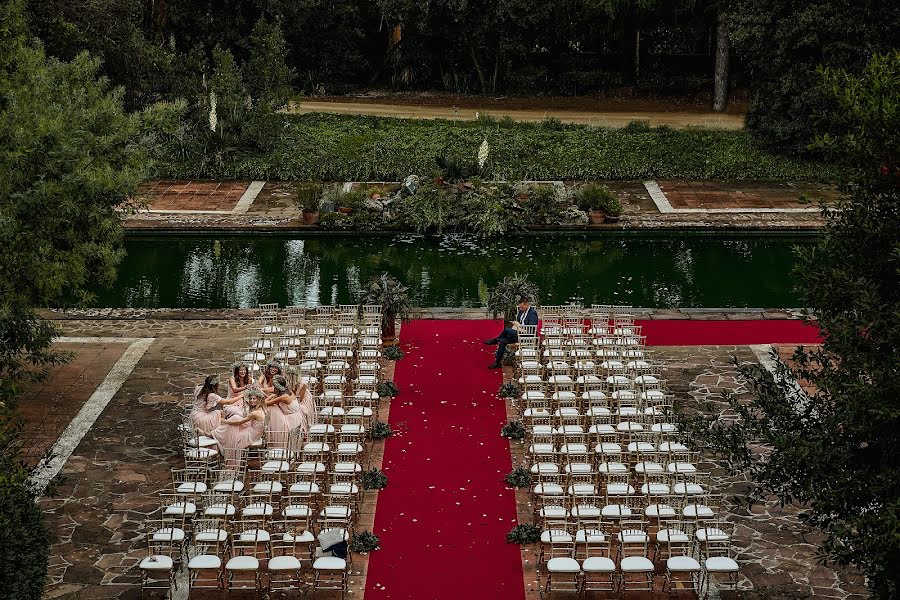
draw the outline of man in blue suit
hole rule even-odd
[[[517,343],[518,341],[518,333],[516,327],[524,325],[532,325],[536,326],[538,323],[538,315],[536,310],[530,306],[529,298],[521,297],[517,305],[517,314],[514,322],[508,323],[499,336],[485,341],[484,343],[490,345],[497,344],[498,347],[495,353],[495,361],[488,367],[492,369],[501,368],[501,361],[505,353],[507,345]]]

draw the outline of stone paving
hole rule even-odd
[[[24,458],[31,468],[45,455],[68,425],[72,416],[78,412],[123,353],[127,347],[121,344],[91,343],[57,343],[52,347],[56,351],[72,353],[72,361],[52,369],[46,381],[29,384],[24,390],[19,403],[19,412],[24,420],[23,438],[28,442],[23,448]]]
[[[226,373],[232,361],[232,352],[249,334],[250,328],[237,319],[212,321],[59,321],[65,336],[152,337],[156,339],[66,463],[49,494],[38,502],[46,515],[52,538],[50,565],[45,598],[85,599],[102,598],[140,598],[140,577],[136,565],[147,552],[140,530],[145,519],[158,508],[156,493],[170,486],[170,469],[181,465],[180,442],[176,429],[181,414],[182,394],[209,372]],[[63,368],[43,386],[42,393],[59,399],[54,406],[60,416],[53,423],[71,418],[79,405],[75,402],[91,385],[72,385],[74,374],[90,365],[98,372],[85,375],[84,380],[99,384],[115,359],[104,345],[86,344],[75,354],[77,363]],[[373,528],[377,493],[365,493],[357,527],[360,531]],[[355,555],[349,588],[359,597],[364,588],[367,556]],[[43,430],[37,420],[27,432],[29,444],[45,444],[56,429]],[[371,466],[380,466],[384,444],[378,443],[370,455]],[[41,414],[29,401],[39,396],[29,396],[22,400],[23,412]],[[389,401],[382,402],[382,419],[387,419]],[[329,592],[315,595],[324,600],[337,597]],[[385,376],[392,377],[392,365]]]
[[[587,230],[707,229],[790,230],[822,228],[824,222],[820,213],[814,210],[816,205],[800,204],[796,201],[801,193],[815,199],[821,197],[832,199],[837,195],[831,186],[803,182],[705,181],[659,181],[675,212],[662,214],[641,181],[602,181],[618,195],[623,204],[624,212],[619,222],[564,229]],[[128,216],[124,226],[129,230],[216,230],[293,231],[315,233],[329,233],[303,223],[301,214],[294,202],[293,182],[268,181],[244,213],[231,214],[237,201],[248,186],[248,182],[188,182],[161,181],[147,183],[140,189],[154,211],[201,211],[180,213],[142,212]],[[803,212],[777,212],[782,209],[799,209]],[[743,212],[762,209],[776,212]],[[577,182],[565,182],[569,186]]]
[[[802,203],[799,199],[802,194],[814,202],[820,198],[830,201],[836,200],[837,193],[833,188],[819,184],[799,183],[692,181],[658,181],[659,187],[665,194],[673,208],[680,209],[794,209],[815,207],[815,204]]]
[[[146,550],[139,530],[144,519],[156,509],[155,493],[169,485],[169,469],[181,462],[175,427],[179,417],[181,396],[205,373],[226,371],[231,359],[231,351],[250,330],[231,314],[232,319],[191,319],[188,312],[179,318],[135,319],[77,319],[57,321],[66,336],[155,337],[154,342],[63,468],[52,497],[40,500],[54,539],[46,598],[138,598],[140,580],[134,565]],[[796,518],[796,507],[781,508],[771,504],[748,510],[732,507],[728,518],[736,523],[741,573],[740,598],[862,598],[867,595],[862,576],[854,571],[817,565],[814,546],[820,535],[804,528]],[[709,347],[659,348],[660,358],[666,363],[668,383],[681,402],[702,404],[724,412],[723,392],[728,389],[745,398],[748,391],[737,379],[730,357],[736,355],[742,361],[757,361],[749,347]],[[86,344],[76,349],[77,366],[61,372],[22,402],[24,412],[43,409],[30,406],[48,395],[59,398],[54,407],[72,414],[78,401],[67,402],[86,392],[72,383],[84,371],[84,381],[99,382],[116,356],[101,345]],[[705,466],[713,473],[720,490],[729,497],[740,492],[746,482],[712,458]],[[366,564],[364,557],[356,557],[351,587],[361,598]],[[374,494],[366,499],[359,529],[371,528],[374,517]],[[533,591],[533,549],[524,550],[526,585]],[[520,505],[520,515],[530,515],[526,495]],[[45,445],[54,429],[37,434]],[[522,445],[513,445],[520,461]],[[376,448],[373,459],[380,460],[381,448]],[[781,355],[788,356],[790,348],[779,348]]]
[[[147,182],[139,187],[137,199],[146,203],[150,211],[163,210],[218,211],[226,212],[233,210],[241,197],[249,186],[249,182],[225,181],[180,181],[161,180]]]
[[[736,505],[733,499],[746,489],[747,479],[739,474],[733,474],[722,461],[707,455],[700,468],[712,474],[714,486],[723,496],[729,511],[725,518],[735,523],[735,546],[741,571],[737,593],[721,591],[722,598],[735,597],[748,600],[818,598],[830,598],[846,600],[868,598],[863,575],[852,569],[818,565],[816,558],[816,545],[822,538],[821,534],[802,525],[797,518],[798,508],[793,506],[779,507],[776,502],[753,506],[752,511]],[[727,419],[730,411],[723,395],[728,391],[743,400],[749,396],[748,390],[738,378],[732,356],[744,363],[758,361],[748,346],[698,346],[694,347],[655,347],[656,357],[667,366],[663,373],[670,389],[684,407],[703,406]],[[524,546],[522,552],[527,600],[539,599],[534,549]],[[532,522],[533,509],[528,489],[521,489],[516,491],[520,522]],[[526,449],[523,442],[511,442],[514,464],[523,464]],[[779,355],[788,356],[792,348],[778,347]],[[508,404],[508,415],[512,419],[516,414]],[[512,372],[506,368],[508,378]]]

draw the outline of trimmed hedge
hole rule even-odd
[[[171,178],[198,177],[226,179],[370,181],[397,181],[412,173],[434,173],[436,156],[443,152],[474,161],[480,143],[487,138],[490,150],[486,173],[494,178],[512,180],[580,180],[674,178],[835,181],[844,169],[838,166],[773,154],[754,141],[747,132],[693,128],[676,130],[666,127],[651,128],[639,123],[621,129],[544,123],[521,123],[483,119],[472,121],[420,120],[310,113],[303,115],[271,114],[269,152],[247,151],[231,153],[223,164],[200,169],[197,162],[163,162],[157,166],[157,176]]]

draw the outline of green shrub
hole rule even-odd
[[[502,384],[499,389],[499,396],[504,399],[511,398],[517,398],[521,395],[521,390],[518,385],[514,382],[510,381]]]
[[[323,193],[323,185],[312,182],[297,182],[294,187],[296,196],[295,205],[304,212],[319,212],[321,200]]]
[[[524,545],[535,543],[540,540],[541,531],[538,526],[531,524],[520,524],[512,528],[506,537],[506,542]]]
[[[49,533],[43,519],[43,515],[26,486],[25,482],[2,482],[0,486],[0,584],[4,592],[3,597],[12,600],[39,600],[43,594],[48,567],[50,540]]]
[[[514,421],[510,421],[501,429],[501,436],[513,440],[522,440],[525,436],[525,430],[521,421],[515,420]]]
[[[580,210],[588,212],[594,210],[604,210],[613,203],[618,203],[618,199],[614,193],[605,186],[597,183],[588,183],[578,188],[575,193],[575,202]],[[621,204],[619,203],[620,213],[621,211]]]
[[[377,421],[372,426],[370,430],[370,435],[373,440],[382,440],[390,437],[393,433],[391,426],[387,422]]]
[[[362,473],[361,479],[364,489],[369,490],[379,490],[385,488],[388,484],[388,478],[383,472],[376,468],[373,468]]]
[[[398,361],[402,359],[404,355],[403,351],[397,345],[393,345],[384,347],[382,351],[382,357],[386,360],[394,361]]]
[[[398,388],[393,381],[384,381],[379,383],[377,387],[377,392],[380,397],[389,397],[393,398],[397,396],[399,392]]]
[[[354,535],[350,543],[350,550],[355,553],[364,554],[379,549],[380,540],[378,536],[368,530]]]
[[[248,148],[227,155],[221,162],[210,162],[202,167],[191,157],[167,156],[158,166],[157,176],[172,177],[189,172],[208,178],[335,181],[399,181],[411,173],[432,173],[436,156],[463,157],[456,176],[476,167],[474,160],[478,147],[485,138],[490,146],[491,172],[510,180],[606,180],[668,178],[714,179],[752,179],[834,181],[846,170],[840,166],[772,154],[746,132],[692,128],[666,131],[655,128],[631,127],[622,129],[569,125],[559,130],[550,130],[537,123],[504,123],[502,127],[483,125],[473,121],[415,120],[310,113],[302,115],[276,115],[283,123],[273,149],[265,152]]]
[[[516,488],[521,488],[530,486],[531,482],[531,475],[528,469],[520,466],[516,468],[505,476],[505,482],[510,486]]]
[[[531,304],[538,304],[539,291],[536,285],[529,280],[527,276],[515,273],[505,277],[494,287],[489,290],[488,296],[487,307],[494,317],[502,315],[506,321],[514,320],[517,303],[521,297],[528,298]]]

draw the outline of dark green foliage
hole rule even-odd
[[[515,382],[510,381],[502,384],[499,389],[498,393],[500,397],[505,399],[512,398],[517,398],[521,395],[521,390]]]
[[[323,192],[323,185],[312,182],[298,182],[294,187],[296,196],[295,203],[303,212],[318,212],[320,208]]]
[[[515,420],[514,421],[510,421],[501,429],[501,436],[513,440],[522,440],[525,436],[525,430],[521,421]]]
[[[361,481],[365,490],[379,490],[385,488],[388,484],[388,478],[384,473],[376,468],[371,469],[363,472],[361,477]]]
[[[0,244],[4,248],[0,267],[0,501],[0,588],[5,599],[26,600],[42,598],[48,562],[49,536],[34,498],[45,490],[28,488],[28,471],[20,452],[20,419],[15,411],[24,383],[43,380],[50,368],[70,358],[50,348],[56,327],[38,316],[36,308],[79,305],[91,299],[91,289],[111,283],[123,249],[119,209],[126,209],[149,164],[146,149],[161,143],[180,115],[174,107],[154,106],[134,115],[123,111],[123,93],[98,76],[100,62],[80,52],[69,63],[48,58],[26,30],[22,1],[0,1]]]
[[[515,318],[517,304],[522,297],[527,298],[531,304],[535,305],[539,304],[539,289],[530,281],[527,276],[516,273],[507,276],[490,289],[488,296],[487,307],[494,317],[502,315],[507,322]]]
[[[393,433],[392,429],[388,423],[381,421],[377,421],[372,426],[370,430],[370,435],[373,440],[383,440],[391,436]]]
[[[393,337],[395,330],[395,323],[398,318],[405,322],[409,319],[412,307],[408,293],[408,288],[401,283],[398,279],[383,272],[382,275],[370,278],[366,283],[362,291],[359,305],[380,305],[382,309],[382,336],[386,338]]]
[[[394,345],[384,347],[382,351],[382,357],[386,360],[397,361],[402,359],[404,355],[403,351],[398,346]]]
[[[896,47],[896,23],[900,22],[900,3],[865,0],[850,2],[839,0],[732,0],[728,6],[729,33],[733,49],[744,63],[752,92],[751,102],[746,125],[757,137],[772,147],[795,153],[804,153],[815,132],[813,115],[825,109],[827,103],[816,71],[819,66],[845,69],[858,74],[873,52],[886,52]]]
[[[284,107],[293,93],[292,82],[296,74],[286,63],[287,50],[281,24],[261,18],[255,24],[249,39],[250,52],[248,60],[242,66],[243,78],[255,106],[265,113]]]
[[[609,214],[617,215],[621,214],[622,208],[621,203],[613,192],[607,187],[600,184],[593,183],[589,183],[578,188],[575,194],[575,202],[579,209],[583,211],[603,211]]]
[[[507,543],[513,543],[521,545],[525,545],[535,543],[540,540],[541,530],[537,525],[531,524],[520,524],[512,528],[506,537]]]
[[[895,69],[879,57],[874,59],[863,80],[825,72],[823,97],[839,100],[833,109],[843,114],[824,116],[841,127],[828,137],[830,149],[845,156],[858,167],[836,207],[826,210],[826,226],[817,246],[798,251],[797,284],[824,334],[823,346],[796,350],[793,368],[781,363],[775,377],[754,364],[738,368],[754,395],[747,404],[729,397],[729,407],[738,420],[703,413],[684,419],[684,431],[728,459],[734,468],[749,475],[753,483],[748,493],[750,501],[764,502],[775,496],[782,504],[799,504],[801,520],[827,534],[819,545],[822,560],[858,567],[865,573],[873,598],[898,598],[900,578],[893,562],[900,553],[900,458],[895,450],[900,446],[900,291],[900,184],[895,165],[875,168],[886,156],[898,156],[896,131],[885,131],[871,124],[896,121],[896,83],[881,86]]]
[[[355,534],[351,540],[350,545],[350,550],[354,553],[364,554],[379,549],[380,540],[378,536],[369,531],[364,531]]]
[[[521,488],[530,486],[531,482],[531,475],[528,469],[521,467],[517,467],[505,476],[505,481],[510,487]]]
[[[395,398],[399,394],[399,390],[393,381],[384,381],[378,384],[377,391],[380,397],[386,397]]]
[[[0,479],[0,583],[3,587],[3,597],[12,600],[39,600],[43,595],[49,556],[50,537],[40,509],[35,503],[34,498],[24,482],[11,482]]]
[[[274,115],[285,123],[270,152],[247,151],[233,157],[224,165],[208,165],[202,175],[213,178],[242,179],[365,181],[399,181],[411,173],[431,173],[434,156],[447,146],[449,153],[473,157],[484,138],[490,143],[490,171],[508,180],[580,180],[680,178],[713,179],[755,179],[832,181],[844,171],[836,166],[769,153],[746,132],[696,129],[675,130],[658,128],[640,132],[574,125],[559,131],[549,131],[534,123],[519,123],[513,127],[485,128],[472,121],[412,120],[318,114],[296,115]],[[173,159],[156,174],[167,177],[199,173],[197,162]]]

